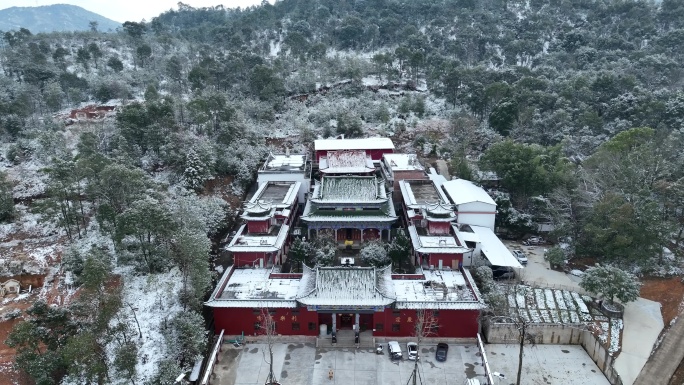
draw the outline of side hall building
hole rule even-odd
[[[270,267],[274,265],[282,265],[287,256],[287,240],[289,236],[289,230],[297,211],[300,182],[278,182],[270,181],[261,184],[251,200],[245,203],[241,217],[244,223],[238,230],[226,248],[233,256],[234,264],[238,266],[249,266]]]

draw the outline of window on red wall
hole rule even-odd
[[[297,322],[293,322],[292,325],[292,330],[295,331],[299,331],[300,329],[300,324]]]
[[[259,322],[255,322],[254,325],[254,330],[256,331],[261,330],[261,323]]]
[[[392,332],[400,332],[400,324],[395,323],[393,324],[392,325]]]
[[[308,325],[308,330],[311,331],[317,330],[316,329],[317,326],[315,322],[309,322]]]
[[[383,331],[384,327],[385,326],[381,323],[376,323],[375,327],[376,331]]]

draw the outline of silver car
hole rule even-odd
[[[521,265],[527,265],[528,261],[528,260],[527,256],[521,251],[519,250],[515,250],[514,249],[513,254]]]
[[[407,345],[408,356],[408,360],[412,360],[412,361],[420,359],[418,357],[418,347],[417,343],[413,342],[408,342]]]
[[[388,352],[391,360],[397,359],[400,360],[402,359],[402,354],[400,346],[398,342],[396,341],[389,341],[388,344]]]

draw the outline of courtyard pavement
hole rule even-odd
[[[279,343],[274,346],[274,372],[278,380],[283,384],[312,385],[365,385],[408,384],[415,363],[407,360],[391,361],[386,354],[377,355],[373,350],[339,349],[316,349],[312,343]],[[522,377],[523,384],[542,384],[569,385],[581,383],[587,385],[609,385],[608,381],[580,346],[552,345],[525,346]],[[435,345],[422,346],[419,367],[420,379],[418,383],[436,385],[462,385],[467,378],[478,378],[482,384],[486,383],[480,355],[475,345],[464,345],[450,344],[447,361],[439,362],[434,359]],[[270,369],[266,359],[267,345],[254,343],[238,348],[225,344],[219,364],[215,370],[215,377],[211,384],[232,385],[263,385]],[[515,383],[518,364],[518,345],[485,345],[491,369],[504,374],[506,378],[499,381],[501,385]],[[329,378],[329,370],[333,370],[333,379]]]

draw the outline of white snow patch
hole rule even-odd
[[[116,318],[124,319],[135,333],[138,347],[137,375],[136,382],[145,383],[154,375],[161,360],[173,355],[173,352],[168,352],[164,335],[169,332],[164,330],[169,320],[182,310],[177,295],[182,285],[181,273],[175,268],[168,273],[141,276],[133,275],[132,270],[118,271],[122,274],[123,284],[123,306]],[[114,349],[113,342],[108,349],[109,354],[113,354]],[[143,337],[138,340],[138,322]]]

